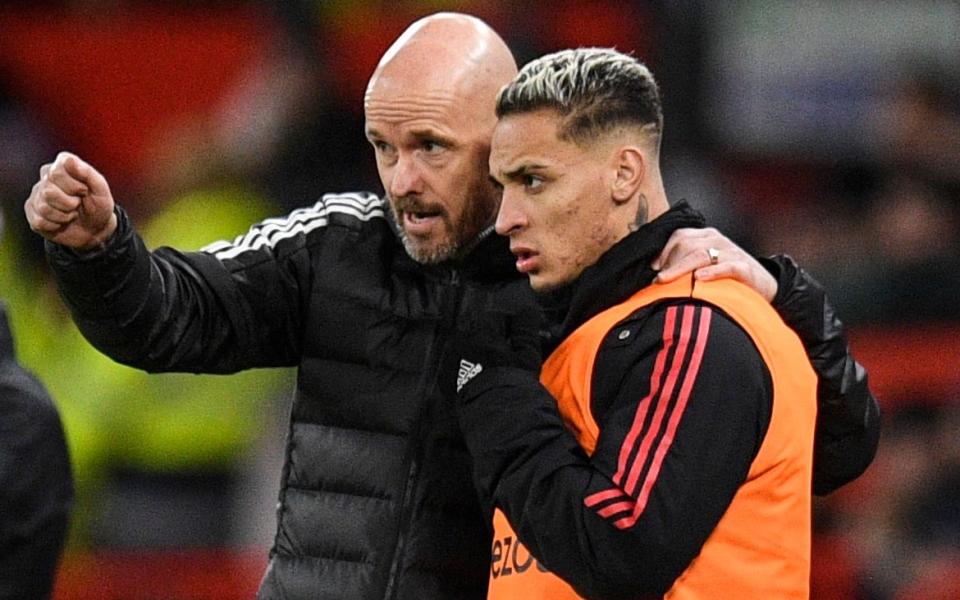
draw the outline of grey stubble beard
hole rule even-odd
[[[492,224],[491,213],[496,214],[490,205],[491,201],[480,192],[470,194],[465,200],[465,209],[458,224],[454,225],[446,212],[442,212],[442,218],[447,230],[453,233],[445,241],[430,247],[425,247],[406,232],[402,219],[395,208],[395,202],[388,197],[388,205],[393,214],[402,244],[410,257],[419,264],[437,264],[460,256],[463,249],[472,247],[473,243],[480,234]]]

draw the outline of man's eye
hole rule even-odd
[[[433,141],[424,141],[422,146],[424,150],[428,153],[433,154],[437,153],[445,147],[443,145],[437,142]]]
[[[543,179],[537,176],[533,175],[523,175],[523,185],[527,188],[533,190],[540,188],[543,185],[544,181]]]
[[[378,160],[392,161],[395,157],[395,152],[393,146],[386,142],[378,140],[376,141],[371,141],[376,153]]]

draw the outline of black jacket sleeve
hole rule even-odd
[[[288,366],[294,364],[299,353],[299,323],[309,270],[307,252],[297,248],[298,240],[292,239],[283,255],[268,245],[221,260],[209,252],[182,253],[167,247],[149,252],[122,209],[118,208],[118,228],[104,248],[91,253],[78,253],[47,242],[47,255],[61,293],[81,331],[93,345],[117,361],[150,371],[175,371],[228,373],[252,367]]]
[[[9,357],[0,356],[0,599],[48,598],[52,589],[55,571],[66,539],[74,491],[63,428],[55,405],[41,384]],[[0,313],[0,328],[6,326]]]
[[[531,371],[506,367],[483,370],[461,393],[460,423],[473,456],[479,493],[502,509],[523,543],[538,560],[588,598],[634,598],[664,593],[696,556],[746,476],[769,424],[772,396],[770,374],[747,334],[715,307],[687,300],[644,308],[610,334],[599,352],[593,378],[592,411],[601,433],[594,453],[588,457],[564,426],[554,400]]]
[[[881,419],[879,406],[868,386],[867,372],[854,358],[849,348],[843,325],[835,313],[822,286],[789,257],[781,255],[760,261],[778,280],[778,292],[772,304],[784,320],[800,337],[818,377],[818,411],[814,455],[813,491],[819,495],[828,494],[862,474],[874,458],[879,442]]]

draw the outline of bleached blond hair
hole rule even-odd
[[[638,126],[651,136],[654,149],[658,148],[663,125],[663,117],[658,87],[650,70],[633,57],[610,48],[578,48],[548,54],[525,65],[514,79],[499,91],[496,108],[497,118],[544,109],[553,109],[563,118],[558,133],[559,138],[577,143],[587,143],[616,128],[629,125]]]

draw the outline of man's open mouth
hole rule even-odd
[[[405,219],[415,224],[440,216],[441,212],[439,211],[404,211],[403,214]]]

